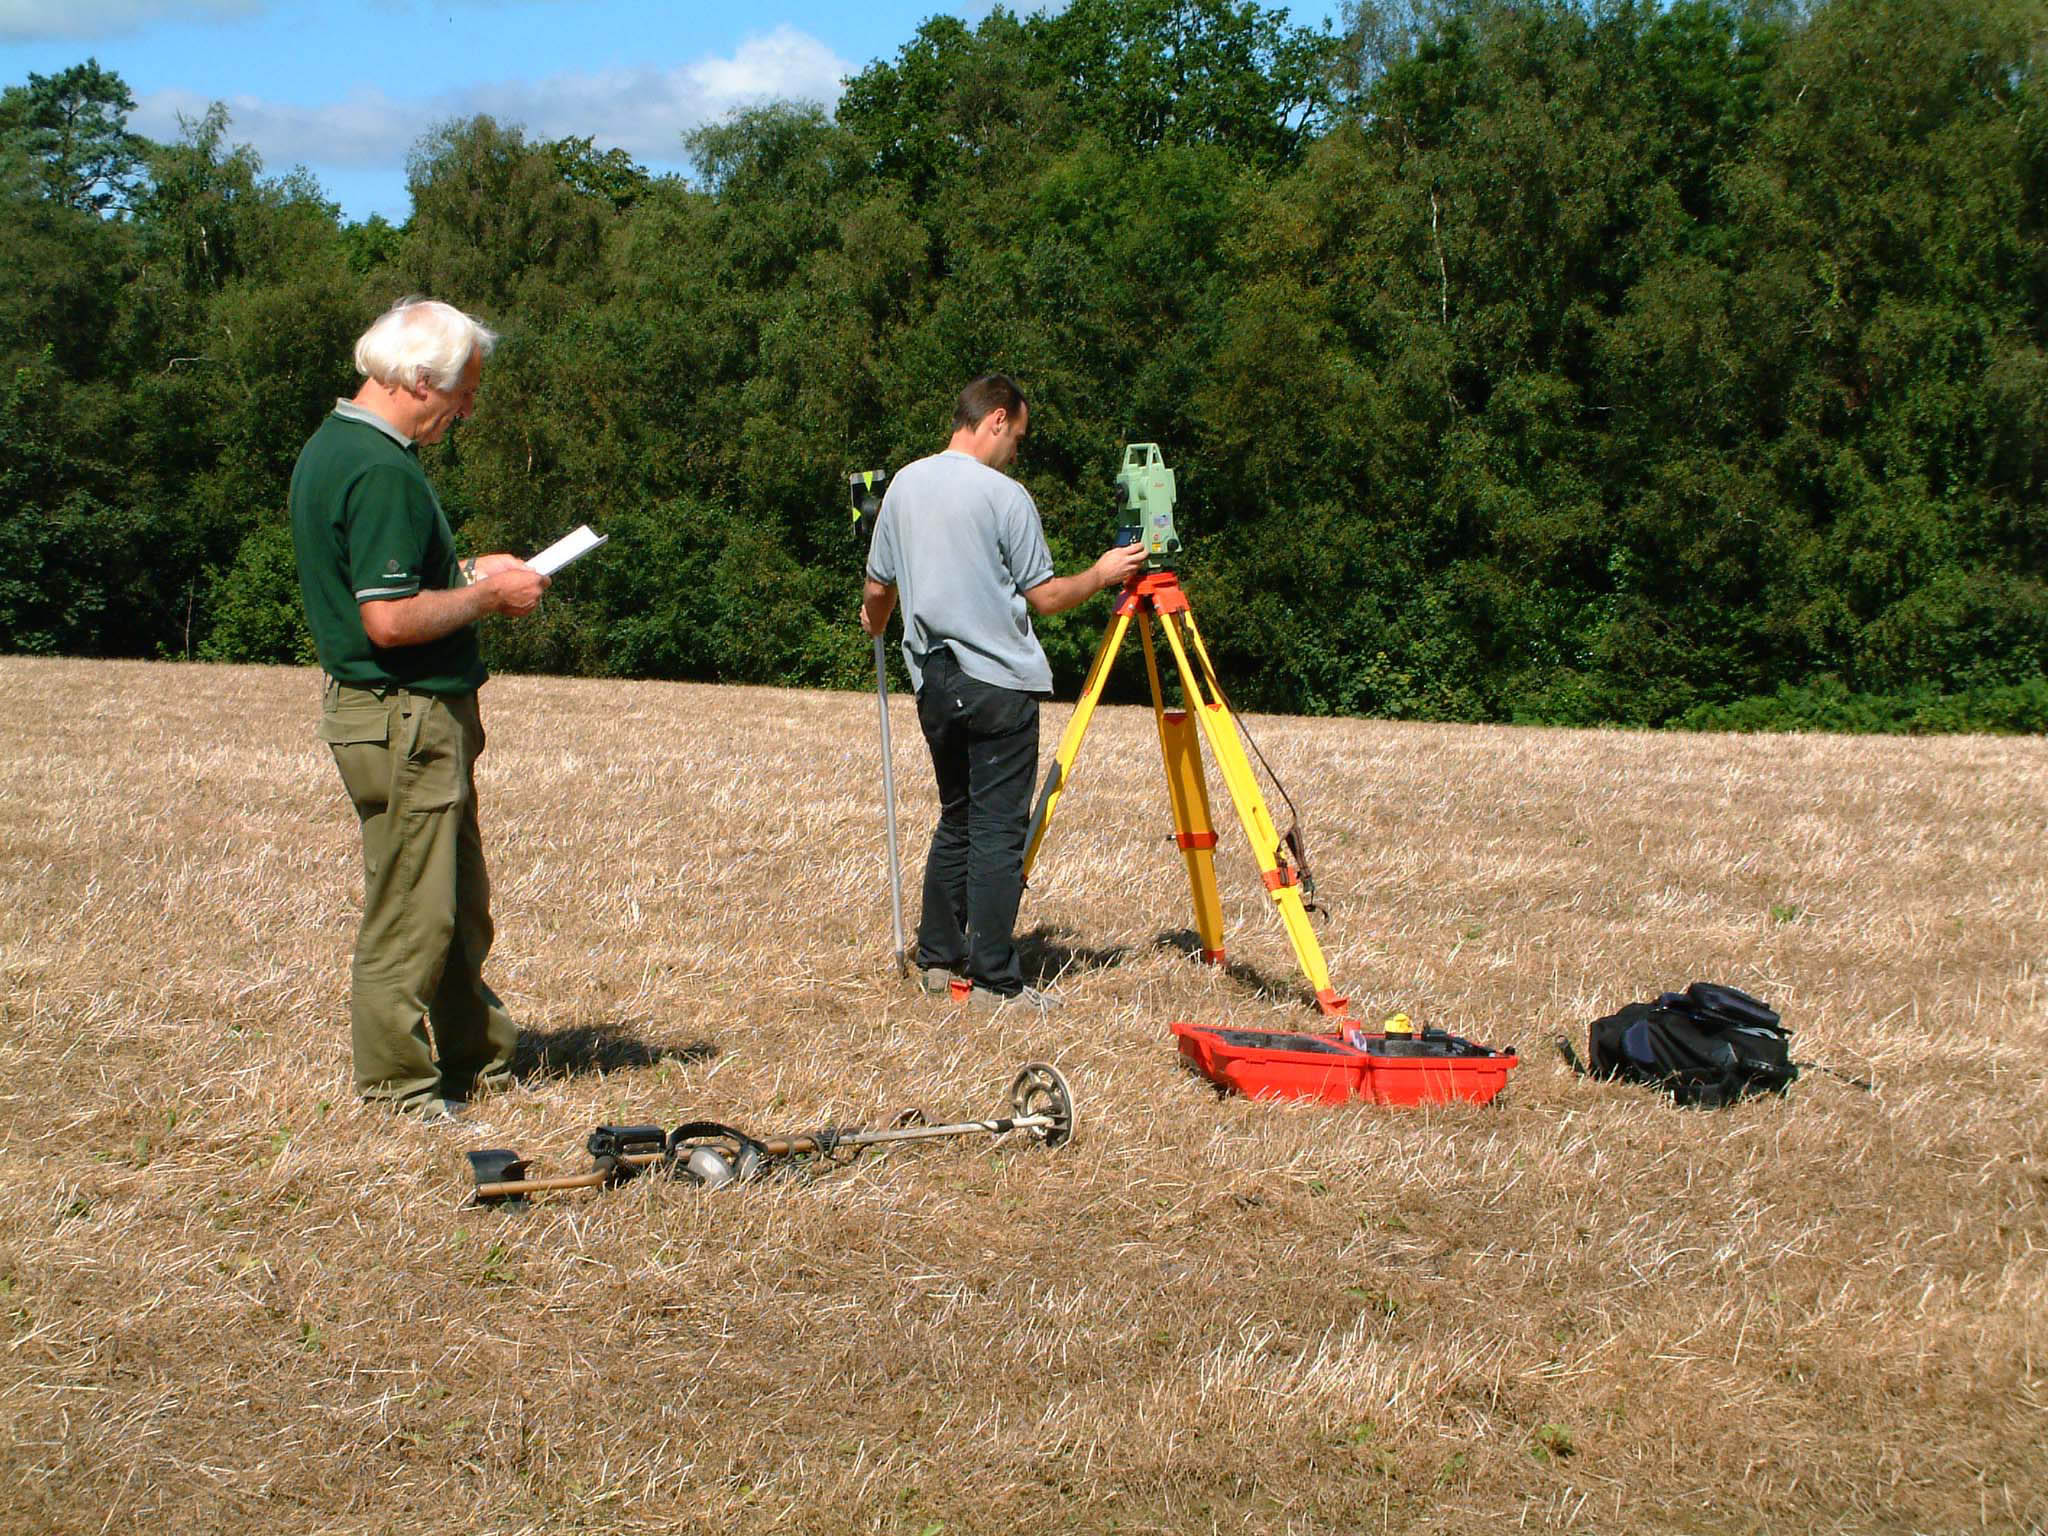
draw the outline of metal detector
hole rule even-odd
[[[1009,1115],[934,1125],[919,1110],[904,1111],[885,1130],[827,1129],[803,1134],[756,1137],[718,1121],[690,1121],[665,1132],[659,1125],[599,1126],[586,1143],[595,1165],[586,1173],[528,1179],[526,1162],[512,1149],[477,1150],[468,1154],[475,1180],[474,1201],[481,1206],[522,1199],[534,1193],[615,1186],[644,1172],[658,1172],[708,1188],[763,1178],[815,1158],[817,1166],[842,1166],[873,1146],[974,1134],[1003,1136],[1020,1130],[1050,1149],[1071,1141],[1076,1118],[1072,1092],[1064,1076],[1048,1062],[1025,1064],[1010,1084]]]
[[[888,698],[885,637],[872,636],[876,674],[893,941],[893,954],[899,973],[908,974],[908,962],[902,904]],[[871,470],[848,475],[858,545],[865,556],[880,509],[882,488],[889,477],[887,471]]]

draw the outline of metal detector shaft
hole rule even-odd
[[[838,1133],[829,1140],[836,1147],[857,1147],[979,1133],[1001,1135],[1016,1130],[1053,1129],[1057,1122],[1051,1115],[1026,1115],[1002,1118],[959,1122],[943,1125],[916,1125],[876,1131],[856,1131]],[[771,1156],[802,1155],[819,1151],[825,1144],[825,1138],[802,1135],[788,1138],[766,1137],[761,1144]]]
[[[910,1126],[886,1130],[842,1132],[830,1138],[808,1135],[762,1138],[758,1144],[769,1157],[801,1156],[829,1148],[859,1147],[979,1133],[998,1135],[1020,1130],[1053,1130],[1059,1122],[1053,1115],[1029,1115],[937,1125]],[[474,1191],[480,1202],[537,1192],[595,1188],[616,1177],[604,1169],[582,1174],[479,1183]],[[664,1160],[665,1153],[633,1153],[615,1160],[625,1167],[646,1168]]]
[[[873,639],[876,669],[886,828],[894,958],[900,972],[907,969],[906,940],[903,917],[895,799],[893,788],[893,765],[886,674],[885,638],[877,634]]]
[[[560,1191],[599,1187],[613,1180],[615,1176],[607,1171],[593,1171],[584,1174],[556,1176],[508,1181],[479,1182],[475,1188],[474,1197],[480,1204],[500,1199],[518,1198],[534,1192]],[[658,1156],[635,1156],[620,1160],[637,1168],[658,1160]]]

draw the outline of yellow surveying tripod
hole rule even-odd
[[[1224,961],[1222,911],[1213,867],[1215,842],[1195,718],[1206,734],[1264,878],[1323,1015],[1344,1015],[1349,999],[1334,992],[1321,949],[1308,919],[1295,857],[1274,827],[1186,597],[1172,570],[1141,571],[1126,583],[1036,803],[1023,862],[1027,881],[1057,802],[1065,789],[1113,660],[1133,619],[1137,617],[1176,830],[1191,886],[1196,925],[1205,960],[1220,965]],[[1150,624],[1156,618],[1172,652],[1188,708],[1167,710]]]

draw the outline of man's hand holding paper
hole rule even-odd
[[[511,616],[519,616],[532,611],[539,603],[542,595],[552,581],[547,575],[534,569],[527,562],[513,559],[485,580],[496,612]]]

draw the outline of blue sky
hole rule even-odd
[[[701,0],[370,0],[322,5],[301,0],[0,0],[0,84],[18,84],[93,57],[123,77],[138,101],[130,126],[155,139],[177,138],[180,115],[195,117],[217,99],[230,109],[230,140],[254,146],[271,174],[304,164],[350,218],[405,216],[404,166],[407,152],[424,131],[451,118],[486,112],[542,138],[587,134],[657,170],[685,170],[679,135],[739,107],[781,97],[834,105],[842,78],[898,51],[924,19],[949,9],[973,23],[990,9],[990,1],[884,0],[824,8],[772,0],[720,5]],[[1338,23],[1342,0],[1305,0],[1288,8],[1302,24]]]

